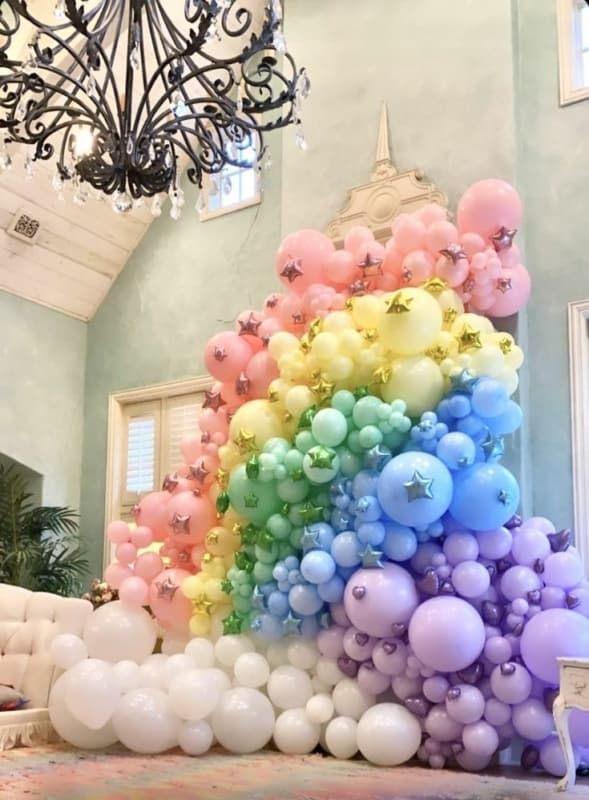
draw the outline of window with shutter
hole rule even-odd
[[[126,407],[124,415],[125,420],[123,450],[124,456],[121,460],[123,473],[119,482],[120,490],[119,494],[120,518],[128,521],[133,518],[133,507],[145,494],[159,487],[159,442],[161,426],[161,401],[151,401],[141,403],[131,404]]]
[[[185,436],[199,433],[198,417],[202,407],[202,394],[198,393],[168,398],[164,401],[163,416],[165,423],[163,431],[162,451],[163,455],[162,478],[168,473],[174,471],[184,460],[180,448],[180,444]]]
[[[561,106],[589,98],[589,8],[585,0],[556,0],[557,8],[559,55],[560,98]]]

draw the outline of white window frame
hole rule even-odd
[[[118,517],[121,483],[123,474],[122,465],[126,456],[124,438],[126,422],[125,407],[140,403],[171,398],[186,394],[199,393],[211,388],[214,380],[208,375],[152,385],[110,394],[108,404],[107,450],[105,505],[105,527]],[[104,534],[103,551],[103,568],[112,561],[112,547]]]
[[[589,569],[589,494],[586,489],[589,484],[589,300],[568,303],[569,353],[569,366],[571,405],[571,416],[573,503],[574,515],[575,545],[579,552],[587,573]]]
[[[579,10],[586,6],[583,0],[556,0],[558,35],[559,66],[560,104],[562,106],[578,102],[589,98],[589,85],[583,85],[582,77],[579,73],[580,66],[578,55],[578,46],[581,34],[579,29],[580,17]]]
[[[252,167],[254,173],[255,187],[255,192],[252,197],[236,202],[224,207],[221,205],[216,209],[209,209],[209,194],[212,180],[218,181],[218,192],[223,193],[222,180],[222,173],[217,173],[212,176],[206,173],[203,177],[203,189],[205,200],[205,207],[199,211],[199,217],[202,222],[208,221],[216,218],[260,204],[262,200],[262,185],[261,172],[254,163]],[[235,167],[236,172],[242,169],[251,169],[242,167]]]

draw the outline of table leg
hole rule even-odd
[[[567,772],[557,786],[559,791],[565,791],[574,786],[576,778],[576,770],[574,754],[568,726],[568,719],[572,709],[566,707],[563,695],[558,695],[553,706],[553,712],[556,724],[557,731],[564,754]]]

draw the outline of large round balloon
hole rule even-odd
[[[177,745],[180,726],[180,721],[173,711],[167,694],[157,688],[139,688],[129,692],[122,697],[113,716],[113,726],[121,742],[130,749],[136,752],[146,754],[154,754],[166,751]]]
[[[129,660],[140,663],[153,652],[157,636],[154,623],[148,613],[142,609],[131,609],[116,601],[104,605],[94,611],[86,622],[83,638],[90,657],[115,663],[122,660]]]
[[[327,263],[335,250],[333,243],[326,235],[311,229],[304,229],[297,232],[289,234],[282,242],[276,256],[276,270],[282,282],[294,292],[300,295],[311,285],[323,282]]]
[[[354,573],[346,585],[344,600],[346,612],[351,622],[358,630],[371,636],[380,637],[394,636],[401,626],[406,625],[417,607],[419,599],[414,580],[406,570],[395,564],[386,563],[382,569],[361,569]]]
[[[58,735],[63,739],[75,747],[92,750],[105,748],[115,743],[118,738],[110,720],[104,726],[98,729],[92,729],[88,727],[72,714],[66,703],[67,673],[63,673],[57,680],[51,690],[48,707],[50,721]]]
[[[520,496],[519,485],[511,472],[499,464],[493,463],[479,463],[456,475],[454,483],[454,492],[449,510],[454,519],[466,527],[476,531],[487,531],[500,527],[512,517],[518,508]]]
[[[283,504],[277,492],[275,481],[265,482],[248,478],[246,466],[242,465],[232,471],[228,487],[228,492],[232,506],[242,515],[255,525],[262,525],[273,514],[278,512]]]
[[[409,627],[409,642],[417,658],[430,668],[443,672],[456,672],[469,666],[481,655],[485,642],[485,629],[481,616],[469,603],[459,598],[442,596],[432,598],[421,604],[412,616]]]
[[[390,703],[379,703],[366,711],[358,722],[357,735],[358,746],[363,756],[369,761],[380,766],[396,766],[404,763],[414,756],[421,742],[421,728],[416,717],[401,705]]]
[[[384,468],[378,480],[377,487],[378,501],[388,516],[396,522],[410,527],[427,525],[437,520],[447,511],[451,501],[453,484],[450,472],[441,460],[429,454],[416,451],[410,451],[396,456]]]
[[[551,608],[537,614],[526,623],[521,639],[521,655],[528,669],[538,678],[552,685],[559,685],[559,672],[558,657],[589,658],[589,619],[574,611],[560,608]]]
[[[521,200],[516,190],[508,183],[499,179],[487,179],[478,182],[469,187],[460,199],[457,210],[457,226],[461,233],[476,233],[486,239],[495,234],[503,227],[509,230],[516,229],[521,225],[522,207]]]
[[[442,310],[433,296],[423,289],[407,288],[390,295],[385,296],[383,312],[380,318],[379,330],[383,343],[394,353],[401,355],[411,355],[422,353],[432,345],[442,328]]]

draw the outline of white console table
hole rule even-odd
[[[558,784],[558,790],[565,791],[574,786],[576,778],[576,767],[568,723],[570,713],[575,707],[589,712],[589,659],[562,658],[557,658],[560,666],[560,690],[553,707],[554,717],[558,734],[564,754],[567,770],[565,775]]]

